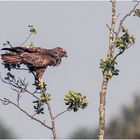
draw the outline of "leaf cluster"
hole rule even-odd
[[[2,81],[13,86],[14,88],[19,89],[20,89],[21,92],[25,92],[26,89],[28,85],[28,83],[26,83],[26,79],[23,79],[23,80],[19,78],[16,78],[15,75],[14,75],[9,72],[8,72],[5,77]]]
[[[105,59],[101,59],[100,62],[100,68],[101,68],[103,73],[106,77],[107,79],[111,79],[113,75],[118,75],[119,74],[119,70],[115,68],[115,64],[116,65],[118,64],[114,61],[115,60],[108,57],[105,61]]]
[[[32,102],[36,104],[37,105],[34,105],[35,112],[38,114],[44,114],[44,108],[43,107],[44,103],[43,103],[39,100],[34,101]]]
[[[65,96],[64,101],[65,101],[65,105],[68,105],[68,109],[70,109],[74,111],[75,112],[79,110],[79,108],[83,109],[87,107],[88,103],[87,98],[86,100],[86,96],[82,96],[82,95],[83,94],[79,93],[73,91],[69,91]]]
[[[20,64],[10,63],[3,63],[4,67],[5,68],[9,70],[7,71],[11,71],[11,69],[19,69],[20,68]]]
[[[41,93],[40,99],[33,101],[34,104],[35,102],[34,108],[36,113],[39,114],[44,114],[44,103],[45,103],[51,100],[51,95],[48,93],[43,93],[42,95]]]
[[[30,33],[34,34],[38,33],[37,32],[33,25],[29,25],[29,27],[28,25]]]
[[[11,47],[12,47],[12,43],[11,45],[10,41],[5,41],[7,42],[3,43],[3,46],[7,46],[7,45]]]
[[[125,50],[126,50],[131,46],[135,44],[135,40],[134,36],[129,34],[128,29],[125,29],[123,26],[121,29],[121,35],[120,37],[116,37],[113,42],[113,46],[114,45],[117,50],[118,48],[118,53],[113,57],[108,57],[105,59],[101,59],[100,62],[100,68],[102,69],[103,75],[104,75],[106,79],[111,79],[112,77],[112,76],[116,75],[116,77],[119,73],[119,71],[120,70],[116,69],[116,65],[117,65],[116,59],[119,55],[123,54]]]
[[[133,16],[137,16],[140,17],[140,9],[135,9]]]
[[[135,44],[135,40],[134,36],[129,34],[128,31],[128,29],[125,29],[123,26],[121,30],[123,35],[120,37],[116,38],[113,42],[113,43],[116,47],[117,48],[118,48],[120,52],[122,52],[129,48],[131,46]]]

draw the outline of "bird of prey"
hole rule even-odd
[[[1,59],[3,62],[3,64],[16,64],[20,65],[22,64],[26,65],[29,70],[30,71],[34,71],[35,80],[36,80],[40,81],[42,78],[45,71],[48,66],[58,66],[61,62],[62,57],[67,57],[67,53],[64,49],[59,47],[51,49],[47,49],[38,47],[21,46],[21,47],[3,48],[1,49],[6,51],[5,53],[1,54]]]

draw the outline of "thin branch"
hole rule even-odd
[[[13,47],[11,43],[9,42],[11,41],[7,41],[7,45],[8,45],[12,48]]]
[[[37,113],[35,113],[31,116],[33,117],[37,115]]]
[[[22,46],[28,41],[32,34],[32,31],[27,37],[25,40],[20,46]]]
[[[117,38],[119,33],[120,33],[123,23],[126,19],[126,18],[132,14],[135,10],[138,5],[139,5],[140,1],[136,1],[136,3],[131,11],[127,14],[120,20],[120,24],[119,24],[117,33],[116,38]]]
[[[0,78],[2,82],[12,86],[19,89],[24,90],[22,91],[26,92],[38,100],[39,100],[41,99],[34,94],[36,93],[33,93],[26,89],[28,88],[24,87],[23,89],[23,87],[16,85],[12,83],[9,83],[2,78],[0,74]]]
[[[12,86],[16,88],[21,90],[22,92],[26,91],[26,89],[27,85],[24,85],[24,88],[20,86],[16,83],[15,78],[14,81],[8,81],[8,82],[1,77],[1,76],[0,74],[0,78],[2,82]]]
[[[118,57],[119,56],[125,52],[123,51],[125,51],[133,45],[129,45],[128,47],[127,45],[127,49],[122,50],[117,54],[116,55],[113,60],[114,63],[115,61]]]
[[[3,105],[8,105],[10,103],[8,102],[4,99],[0,99],[0,101],[1,101]]]
[[[15,91],[16,91],[17,95],[16,102],[17,100],[17,104],[19,107],[20,100],[22,96],[20,91],[15,90],[17,89],[11,89]]]
[[[38,97],[33,93],[28,90],[27,91],[27,87],[22,87],[18,85],[12,84],[14,83],[9,83],[2,78],[0,74],[0,78],[2,82],[12,86],[25,92],[26,92],[38,100],[40,100],[40,98]]]
[[[58,114],[54,117],[54,120],[58,117],[65,113],[69,111],[71,111],[71,109],[67,109],[63,111]]]
[[[5,80],[0,76],[0,78],[2,81],[3,82],[12,86],[16,88],[16,91],[17,93],[17,89],[21,89],[19,90],[22,91],[26,92],[34,97],[38,100],[40,101],[42,100],[33,93],[27,90],[27,86],[26,85],[24,80],[23,82],[20,78],[18,81],[22,84],[20,85],[19,85],[16,79],[15,80],[15,76],[13,79],[9,79],[9,76],[7,81]],[[49,114],[50,116],[51,121],[52,125],[52,127],[50,127],[52,131],[53,137],[53,139],[56,139],[56,136],[55,123],[51,107],[48,101],[47,102],[47,98],[45,104],[47,105]],[[35,119],[33,120],[37,119],[33,117],[37,114],[31,115],[30,115],[24,110],[19,107],[19,105],[12,102],[9,103],[11,103],[17,107],[23,112],[29,116],[29,117]],[[39,120],[38,121],[39,121],[43,124],[44,123]]]
[[[5,100],[0,99],[0,101],[4,102],[2,101],[8,102],[8,103],[13,105],[17,108],[22,112],[32,119],[36,121],[37,122],[38,122],[45,127],[51,130],[53,129],[49,126],[45,124],[45,123],[34,117],[32,116],[34,115],[31,115],[28,113],[23,109],[19,106],[10,100],[5,98]]]
[[[109,30],[110,32],[111,30],[111,29],[107,23],[106,25]],[[113,33],[117,35],[117,34],[114,30]]]

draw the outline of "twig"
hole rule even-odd
[[[138,5],[139,5],[140,1],[136,1],[136,3],[131,11],[127,14],[120,20],[120,24],[119,24],[117,33],[116,38],[117,38],[119,33],[120,33],[123,23],[126,19],[126,18],[132,14]]]
[[[109,30],[110,32],[111,30],[111,29],[107,23],[106,25]],[[117,34],[114,30],[113,33],[117,35]]]
[[[32,31],[25,40],[20,46],[22,46],[28,41],[32,34]]]
[[[121,55],[125,50],[121,51],[117,54],[116,55],[113,60],[114,63],[115,61],[117,58],[117,57]]]
[[[19,86],[12,83],[9,83],[2,78],[0,74],[0,77],[1,81],[16,88],[18,88],[26,92],[37,99],[38,100],[40,100],[40,98],[38,97],[33,93],[28,90],[26,90],[28,89],[24,87],[24,88]]]
[[[20,94],[22,90],[22,92],[26,92],[38,100],[40,101],[42,100],[33,93],[27,90],[27,86],[25,85],[28,85],[24,83],[26,82],[20,79],[17,80],[22,84],[20,86],[15,78],[11,79],[8,79],[8,81],[4,80],[0,75],[0,79],[3,80],[1,81],[12,86],[16,88],[15,90],[17,93],[19,88],[20,90]],[[47,102],[47,98],[45,104],[47,105],[49,114],[50,116],[51,121],[52,125],[50,128],[51,128],[53,136],[53,139],[56,139],[56,136],[55,123],[51,107],[48,101]],[[10,103],[11,103],[17,107],[23,112],[29,116],[31,118],[32,118],[37,121],[36,118],[33,117],[37,114],[30,115],[24,110],[19,107],[19,103],[17,104],[14,103],[7,99],[7,101],[10,101]],[[43,121],[42,123],[39,119],[38,121],[43,124]]]
[[[21,90],[22,92],[26,91],[26,89],[27,85],[23,85],[24,87],[24,88],[18,85],[18,83],[16,83],[15,79],[12,81],[8,81],[8,82],[4,80],[1,76],[0,74],[0,77],[1,81],[16,88]]]
[[[20,100],[22,96],[21,93],[22,93],[21,88],[19,92],[17,89],[13,88],[11,89],[17,93],[17,99],[16,97],[17,104],[19,107]]]
[[[0,100],[1,101],[3,105],[8,105],[10,103],[6,101],[7,100],[1,99]]]
[[[7,44],[12,48],[13,47],[11,43],[9,42],[11,41],[7,41]]]
[[[54,120],[58,117],[65,113],[66,112],[71,111],[71,109],[67,109],[63,111],[58,114],[54,117]]]
[[[5,98],[6,103],[7,101],[8,103],[13,105],[25,114],[32,119],[38,122],[45,127],[51,130],[53,129],[49,126],[45,124],[45,123],[34,117],[28,113],[26,112],[28,111],[26,111],[16,104],[10,100]],[[0,99],[0,101],[4,101],[4,100]]]
[[[31,116],[33,117],[38,114],[36,113],[35,113]]]

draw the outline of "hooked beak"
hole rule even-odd
[[[66,51],[63,55],[63,57],[67,57],[66,58],[68,57]]]

